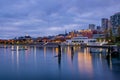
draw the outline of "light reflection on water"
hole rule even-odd
[[[115,61],[118,63],[114,63],[115,60],[109,59],[111,60],[106,60],[105,58],[105,54],[101,53],[90,53],[90,49],[89,48],[75,47],[61,47],[61,56],[57,56],[59,53],[59,49],[56,47],[46,47],[28,46],[10,46],[7,48],[0,48],[0,67],[1,65],[0,72],[0,79],[2,79],[6,78],[5,75],[7,75],[9,79],[8,80],[11,78],[26,79],[33,79],[31,78],[37,79],[35,78],[47,80],[49,77],[49,79],[60,80],[66,80],[64,79],[71,80],[85,79],[88,80],[101,80],[105,79],[112,80],[119,80],[120,70],[120,60]],[[21,48],[27,48],[27,50],[21,50]],[[100,50],[102,50],[101,48]],[[13,49],[15,50],[12,50]]]
[[[89,55],[91,54],[84,53],[84,54],[79,52],[78,55],[78,64],[80,72],[81,73],[87,73],[87,75],[92,75],[93,71],[92,62],[92,56]]]

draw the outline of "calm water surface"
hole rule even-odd
[[[120,78],[120,60],[118,59],[106,60],[105,57],[106,54],[105,53],[106,50],[102,50],[105,52],[103,53],[90,53],[90,49],[88,48],[74,47],[72,52],[70,47],[61,47],[61,57],[54,57],[59,54],[59,51],[57,47],[45,47],[27,46],[7,46],[7,49],[6,46],[1,46],[0,49],[0,80],[23,80],[65,80],[107,80],[119,80]],[[28,48],[26,49],[28,50],[18,50],[24,47]],[[98,49],[93,50],[94,51]],[[3,48],[4,47],[6,48]]]

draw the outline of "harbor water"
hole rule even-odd
[[[103,49],[101,48],[97,49],[95,48],[92,53],[90,48],[86,48],[78,46],[76,48],[75,46],[73,47],[68,46],[64,47],[65,46],[60,47],[60,51],[58,47],[46,47],[32,46],[14,45],[16,46],[8,45],[2,45],[0,48],[0,80],[119,80],[120,78],[120,59],[118,58],[106,60],[107,49]],[[58,55],[61,54],[60,56]]]

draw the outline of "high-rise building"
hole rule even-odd
[[[89,24],[89,29],[91,30],[95,30],[95,24]]]
[[[112,31],[114,35],[117,35],[118,33],[118,27],[120,27],[120,12],[119,12],[117,13],[116,13],[110,17],[112,27]]]
[[[109,19],[108,21],[108,29],[109,31],[112,27],[111,21]]]
[[[96,30],[98,31],[101,31],[101,26],[96,26]]]
[[[103,31],[108,29],[108,19],[106,18],[102,18],[101,22],[101,26]]]

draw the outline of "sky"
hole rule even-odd
[[[27,34],[33,37],[46,36],[50,35],[54,35],[58,34],[65,33],[65,29],[68,33],[70,31],[83,29],[87,29],[89,24],[92,24],[101,25],[101,18],[108,18],[112,15],[118,12],[120,12],[120,0],[0,0],[0,39],[8,39],[16,37],[23,36]]]

